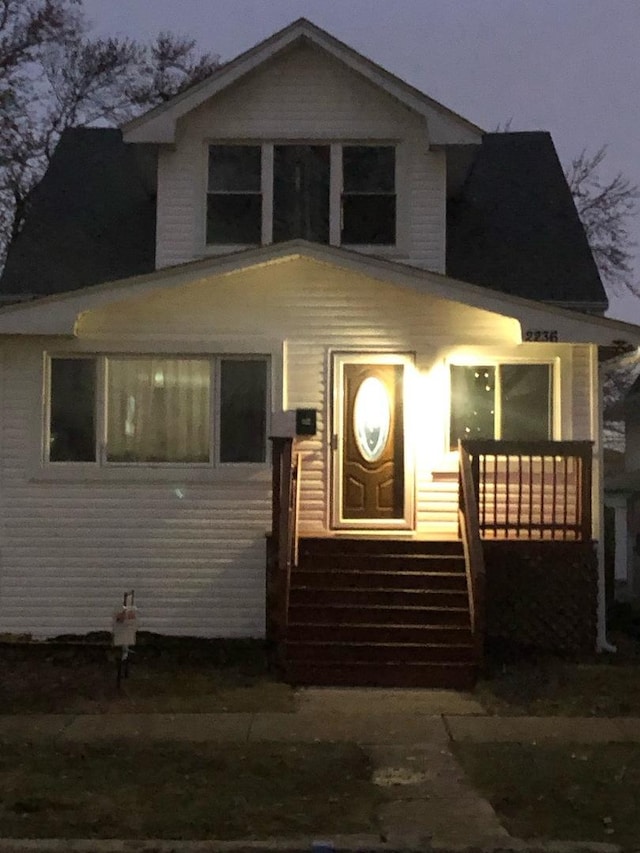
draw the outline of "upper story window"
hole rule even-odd
[[[272,145],[209,145],[206,241],[208,245],[258,245],[263,242],[278,242],[299,238],[321,243],[353,245],[396,245],[396,150],[394,145],[306,144],[278,144]]]
[[[326,145],[275,145],[274,149],[273,168],[274,179],[273,190],[273,243],[299,238],[321,243],[329,243],[330,233],[330,147]]]
[[[216,145],[209,148],[206,240],[208,244],[255,244],[261,242],[262,226],[262,198],[261,147],[256,145]]]
[[[395,149],[391,146],[343,146],[342,238],[342,244],[394,245],[396,241]]]
[[[450,366],[451,396],[450,442],[454,449],[459,439],[547,440],[553,438],[553,374],[552,365],[548,363],[514,363],[510,364],[465,366],[455,365]]]

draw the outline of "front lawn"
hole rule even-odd
[[[627,743],[590,745],[573,744],[553,745],[502,743],[482,744],[456,743],[451,748],[478,789],[492,804],[499,817],[511,834],[523,838],[546,838],[582,841],[612,842],[637,848],[640,828],[640,745]]]
[[[571,716],[640,716],[640,641],[620,632],[612,637],[619,650],[614,654],[592,654],[577,660],[550,656],[527,654],[494,646],[488,657],[486,675],[476,686],[476,697],[489,713],[498,715]]]
[[[303,835],[309,833],[357,833],[374,831],[375,812],[381,796],[371,780],[371,766],[365,753],[353,744],[185,744],[169,743],[133,744],[129,741],[88,746],[68,743],[0,743],[0,822],[3,837],[234,839]]]
[[[131,655],[128,679],[123,679],[120,690],[115,687],[118,651],[107,644],[80,642],[0,643],[0,713],[53,713],[220,712],[292,711],[294,694],[291,688],[273,679],[268,672],[264,647],[259,641],[211,641],[196,639],[174,639],[143,634]]]

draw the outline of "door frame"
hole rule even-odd
[[[329,522],[331,529],[344,531],[371,530],[383,531],[400,530],[410,531],[415,529],[415,455],[411,439],[413,431],[408,428],[408,414],[411,408],[407,403],[410,376],[415,366],[415,356],[411,353],[377,351],[371,352],[359,351],[330,353],[330,382],[332,402],[328,445],[330,481],[328,490],[329,502]],[[402,518],[386,519],[346,519],[342,517],[343,465],[342,450],[344,431],[344,366],[350,364],[403,365],[403,422],[401,426],[403,432],[404,472],[404,512]]]

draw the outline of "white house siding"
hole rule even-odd
[[[0,630],[48,635],[104,629],[125,588],[135,587],[147,629],[163,632],[213,636],[260,635],[264,629],[265,534],[270,527],[270,483],[268,470],[247,479],[231,479],[216,471],[207,482],[199,482],[185,469],[154,483],[138,469],[114,482],[112,472],[98,470],[77,479],[38,467],[43,350],[151,352],[272,352],[276,374],[280,357],[284,359],[286,378],[273,377],[273,408],[317,407],[319,414],[319,433],[299,446],[304,455],[301,525],[305,533],[326,533],[329,478],[327,462],[329,366],[332,352],[379,351],[414,353],[418,369],[409,400],[421,428],[415,433],[418,529],[423,533],[455,535],[455,492],[452,455],[444,450],[448,404],[444,383],[447,356],[465,344],[479,346],[479,352],[517,351],[517,325],[510,319],[305,260],[290,260],[201,281],[81,314],[76,339],[49,344],[43,339],[5,342],[2,436],[2,561],[0,565]]]
[[[180,472],[159,483],[101,482],[90,476],[67,482],[57,481],[55,476],[42,480],[38,470],[39,430],[32,427],[40,423],[43,351],[44,341],[12,341],[4,346],[2,421],[2,543],[0,573],[0,633],[28,633],[45,636],[110,629],[111,611],[121,602],[124,589],[135,588],[145,629],[170,634],[237,636],[261,636],[264,630],[264,536],[270,513],[269,483],[264,480],[251,483],[191,483]],[[65,350],[59,340],[54,349]]]
[[[180,120],[175,149],[164,148],[159,155],[156,264],[158,268],[190,260],[206,253],[204,231],[208,140],[388,141],[397,143],[398,246],[389,256],[443,273],[445,262],[445,163],[443,151],[428,151],[428,135],[424,119],[316,48],[309,46],[293,48]]]

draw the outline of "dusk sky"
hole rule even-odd
[[[593,152],[603,144],[608,144],[607,171],[611,176],[619,171],[640,185],[640,0],[84,0],[84,6],[96,33],[127,35],[142,39],[153,38],[161,29],[195,37],[201,50],[212,51],[226,61],[299,17],[305,17],[400,77],[488,131],[511,120],[511,130],[550,130],[562,162],[567,163],[585,147]],[[612,315],[640,323],[640,298],[616,298],[611,295]],[[633,239],[640,244],[640,216],[633,224]],[[640,286],[640,263],[635,277]]]

